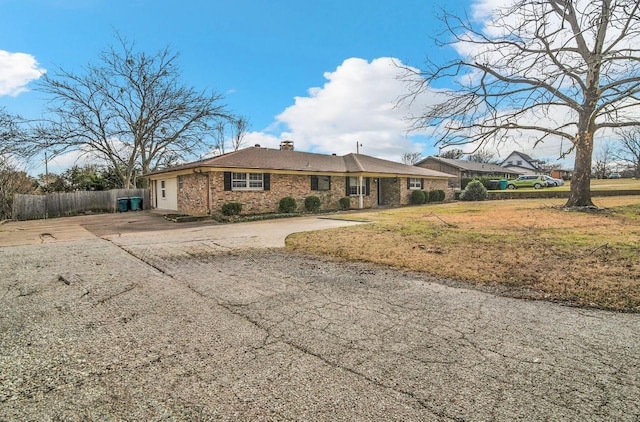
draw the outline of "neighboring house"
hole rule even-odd
[[[520,173],[508,169],[496,164],[482,163],[472,162],[464,160],[443,158],[434,156],[430,156],[418,162],[415,165],[423,168],[446,173],[453,175],[456,178],[451,180],[452,185],[456,187],[460,187],[463,178],[486,177],[490,177],[498,179],[507,178],[512,178],[517,177]]]
[[[528,155],[521,152],[514,151],[499,165],[502,167],[518,174],[537,174],[542,175],[547,173],[539,161],[532,158]]]
[[[150,181],[153,208],[195,215],[219,211],[226,202],[238,202],[243,204],[242,214],[267,213],[277,211],[281,199],[288,196],[295,197],[299,208],[303,209],[305,198],[312,195],[321,198],[321,210],[340,209],[339,199],[346,196],[351,197],[351,208],[374,208],[380,206],[396,206],[408,204],[412,190],[420,189],[429,190],[441,189],[446,190],[450,176],[444,173],[358,154],[339,156],[294,151],[292,141],[284,141],[278,149],[263,148],[258,145],[215,157],[151,173],[145,175]]]
[[[550,176],[554,178],[565,180],[570,180],[572,177],[573,170],[557,169],[552,169],[550,173]]]

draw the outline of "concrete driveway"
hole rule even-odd
[[[299,217],[238,224],[220,224],[212,220],[178,223],[167,221],[160,212],[145,212],[119,213],[78,216],[52,219],[10,222],[0,225],[0,247],[83,240],[99,237],[112,239],[120,237],[136,238],[140,242],[151,242],[155,239],[172,240],[206,238],[219,243],[221,248],[246,247],[284,247],[284,239],[291,233],[355,225],[361,223],[327,217]]]
[[[283,233],[339,223],[294,219],[225,226],[197,227],[72,238],[65,241],[51,239],[38,243],[0,248],[0,420],[396,420],[401,421],[448,420],[515,420],[636,421],[640,419],[640,315],[603,312],[507,298],[467,289],[449,287],[432,278],[361,264],[337,262],[252,246],[268,246],[257,233],[267,233],[280,244]]]

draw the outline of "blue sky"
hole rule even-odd
[[[397,78],[399,70],[393,63],[421,67],[426,57],[437,62],[452,57],[455,51],[434,46],[432,38],[443,30],[436,16],[441,7],[458,13],[471,10],[472,4],[491,0],[407,0],[400,2],[375,2],[368,0],[322,0],[312,1],[276,0],[185,0],[181,2],[159,0],[0,0],[0,105],[10,112],[36,118],[42,115],[45,105],[41,94],[33,89],[39,71],[55,72],[57,68],[79,73],[87,63],[97,62],[100,51],[116,43],[115,32],[135,43],[137,51],[154,52],[168,46],[179,54],[184,84],[201,89],[211,89],[224,94],[226,104],[236,113],[248,117],[251,125],[246,140],[247,146],[259,143],[263,146],[277,147],[281,139],[293,140],[297,150],[344,154],[355,151],[357,141],[362,144],[359,152],[398,161],[403,152],[421,152],[425,156],[438,152],[429,138],[406,132],[406,111],[395,107],[395,100],[407,90]],[[61,170],[73,164],[77,156],[70,154],[52,163],[52,171]],[[33,173],[41,172],[39,163],[31,163]]]

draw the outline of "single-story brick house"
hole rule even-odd
[[[201,215],[219,211],[226,202],[238,202],[243,205],[242,214],[257,214],[277,211],[281,198],[290,196],[296,199],[299,209],[303,208],[305,198],[312,195],[321,198],[321,210],[340,209],[339,199],[346,196],[351,197],[351,208],[375,208],[381,206],[396,206],[408,204],[412,190],[418,189],[431,190],[441,189],[446,191],[450,175],[435,171],[385,160],[361,154],[351,154],[340,156],[294,151],[292,141],[284,141],[279,149],[262,148],[258,145],[211,158],[170,168],[145,175],[150,182],[152,208],[194,215]]]
[[[472,162],[458,159],[451,159],[434,156],[430,156],[414,164],[420,167],[450,174],[454,176],[450,181],[453,187],[460,187],[463,178],[488,177],[499,179],[505,178],[506,179],[518,177],[520,173],[496,164]]]

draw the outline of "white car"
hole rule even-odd
[[[548,187],[559,186],[563,186],[564,184],[564,180],[555,178],[545,175],[543,177],[546,182],[546,184]]]

